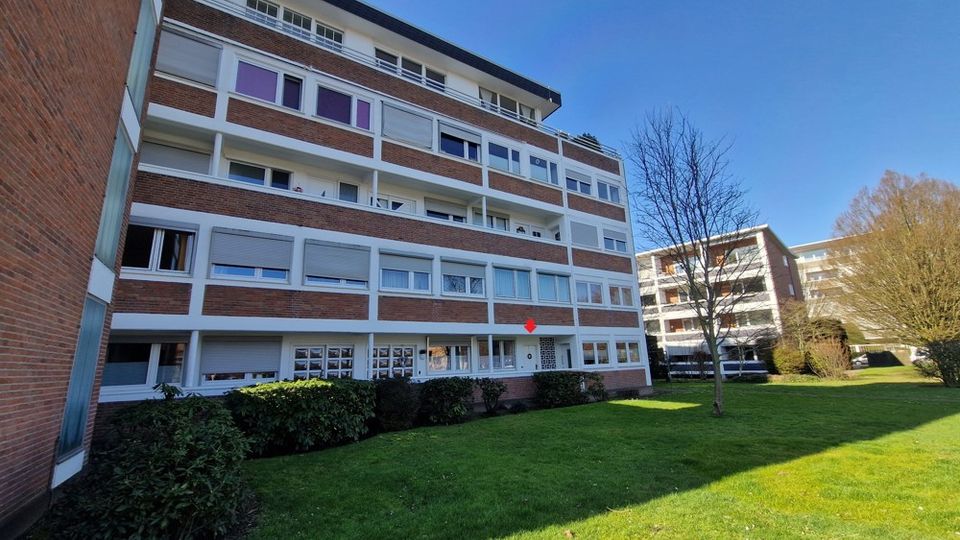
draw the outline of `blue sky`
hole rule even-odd
[[[636,121],[653,108],[678,107],[710,137],[726,136],[733,141],[732,171],[743,181],[764,222],[768,222],[789,246],[830,237],[834,220],[861,186],[874,185],[887,168],[960,182],[960,1],[738,1],[486,0],[477,4],[450,0],[368,0],[379,8],[560,91],[564,105],[546,122],[573,133],[589,131],[606,143],[620,148]]]

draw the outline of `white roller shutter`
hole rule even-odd
[[[421,258],[409,256],[388,254],[380,254],[380,268],[418,272],[432,273],[432,260],[429,258]]]
[[[450,261],[441,261],[441,270],[442,274],[454,275],[481,278],[485,278],[485,266],[481,265],[470,264]]]
[[[432,147],[433,121],[428,117],[420,115],[383,103],[382,128],[383,136],[428,149]]]
[[[366,247],[307,240],[305,245],[304,256],[304,275],[363,281],[369,281],[369,271],[370,249]]]
[[[219,69],[220,53],[220,48],[182,35],[164,30],[161,34],[156,63],[156,70],[174,75],[210,86],[215,86]]]
[[[201,358],[200,365],[202,374],[214,373],[261,372],[279,371],[281,352],[281,338],[243,337],[208,337],[203,340],[201,351]]]
[[[570,225],[571,229],[572,243],[585,246],[595,247],[599,247],[597,235],[597,227],[577,222],[570,221]]]
[[[289,270],[291,263],[293,239],[290,237],[230,229],[214,228],[211,243],[211,249],[210,262],[214,264]]]
[[[202,174],[209,174],[210,154],[183,149],[150,142],[144,142],[141,149],[140,161],[147,164],[194,172]]]

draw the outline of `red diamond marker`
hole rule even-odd
[[[524,326],[528,333],[533,333],[537,326],[534,320],[535,319],[529,318],[526,322]]]

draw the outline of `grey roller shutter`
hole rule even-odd
[[[565,171],[567,179],[568,178],[574,179],[583,182],[588,183],[592,182],[590,177],[591,176],[568,169]]]
[[[219,69],[220,53],[220,48],[182,35],[164,30],[161,34],[156,63],[156,70],[215,87]]]
[[[446,274],[479,278],[485,278],[485,266],[481,265],[468,264],[448,261],[441,261],[441,270],[442,274]]]
[[[281,338],[209,337],[204,339],[202,344],[200,365],[202,374],[214,373],[259,372],[279,371],[281,351]]]
[[[430,118],[401,109],[397,108],[385,103],[383,107],[382,123],[383,127],[382,131],[383,136],[425,148],[432,148],[433,123]]]
[[[440,131],[449,135],[480,145],[481,141],[480,135],[464,130],[460,128],[444,122],[440,122]]]
[[[400,255],[384,254],[380,254],[380,268],[410,271],[417,272],[432,273],[432,260],[428,258],[420,258]]]
[[[570,224],[571,229],[572,241],[575,244],[594,247],[598,247],[597,227],[581,223],[571,221]]]
[[[289,237],[229,229],[214,228],[211,243],[210,263],[216,264],[289,270],[291,263],[293,239]]]
[[[369,281],[369,271],[370,249],[366,247],[307,240],[305,245],[304,256],[304,275],[363,281]]]
[[[605,238],[609,238],[626,242],[626,234],[622,232],[607,229],[603,229],[603,233]]]
[[[209,174],[210,154],[192,151],[145,141],[141,149],[140,162],[148,164],[204,174]]]
[[[429,198],[424,198],[425,210],[439,212],[455,216],[466,217],[466,207],[455,203]]]

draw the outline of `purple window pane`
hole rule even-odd
[[[369,102],[357,100],[357,116],[356,123],[357,127],[364,129],[370,129],[370,112],[371,106]]]
[[[318,91],[317,116],[326,118],[347,124],[351,123],[351,96],[325,88],[319,86]]]
[[[239,62],[237,74],[236,91],[242,94],[266,100],[274,103],[276,99],[277,81],[277,73],[266,69],[243,62]]]
[[[301,92],[302,81],[298,78],[287,75],[284,76],[282,103],[283,106],[297,110],[300,110]]]

